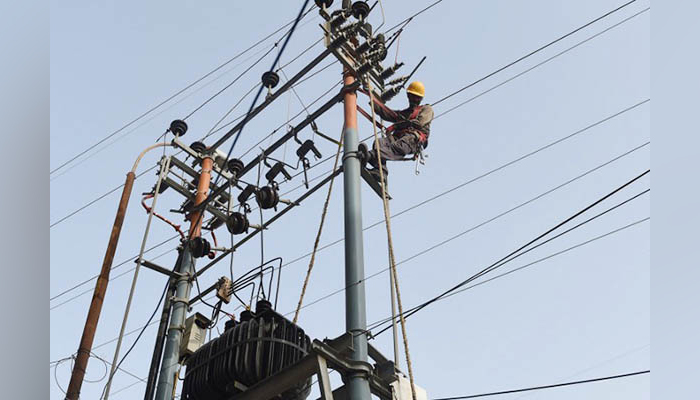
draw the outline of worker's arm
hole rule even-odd
[[[400,121],[400,116],[393,110],[392,110],[385,105],[378,99],[374,96],[374,109],[377,114],[384,120],[394,123]],[[372,105],[372,102],[369,103]]]

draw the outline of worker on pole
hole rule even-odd
[[[375,97],[373,101],[375,112],[383,119],[394,123],[385,130],[386,136],[379,139],[378,144],[385,180],[388,173],[386,166],[386,160],[401,160],[410,155],[416,158],[427,145],[430,132],[430,125],[434,115],[431,104],[420,105],[425,95],[425,88],[422,82],[414,81],[408,87],[406,91],[409,105],[406,109],[398,111],[392,110]],[[380,179],[377,161],[377,146],[375,145],[372,150],[368,151],[365,159],[374,169],[367,170],[378,180]],[[367,151],[365,147],[359,151]]]

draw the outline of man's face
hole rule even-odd
[[[410,93],[407,93],[409,105],[413,107],[414,106],[416,106],[420,104],[422,100],[422,97],[417,96]]]

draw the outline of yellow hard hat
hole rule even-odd
[[[423,83],[419,81],[413,81],[408,87],[406,91],[412,94],[420,97],[424,97],[425,95],[425,87]]]

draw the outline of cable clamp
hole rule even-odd
[[[342,161],[344,162],[349,158],[355,158],[359,160],[361,160],[361,156],[359,155],[359,151],[347,151],[343,156]]]
[[[189,299],[183,298],[179,298],[175,296],[174,296],[170,298],[170,301],[173,303],[182,303],[186,305],[186,306],[189,305]]]

